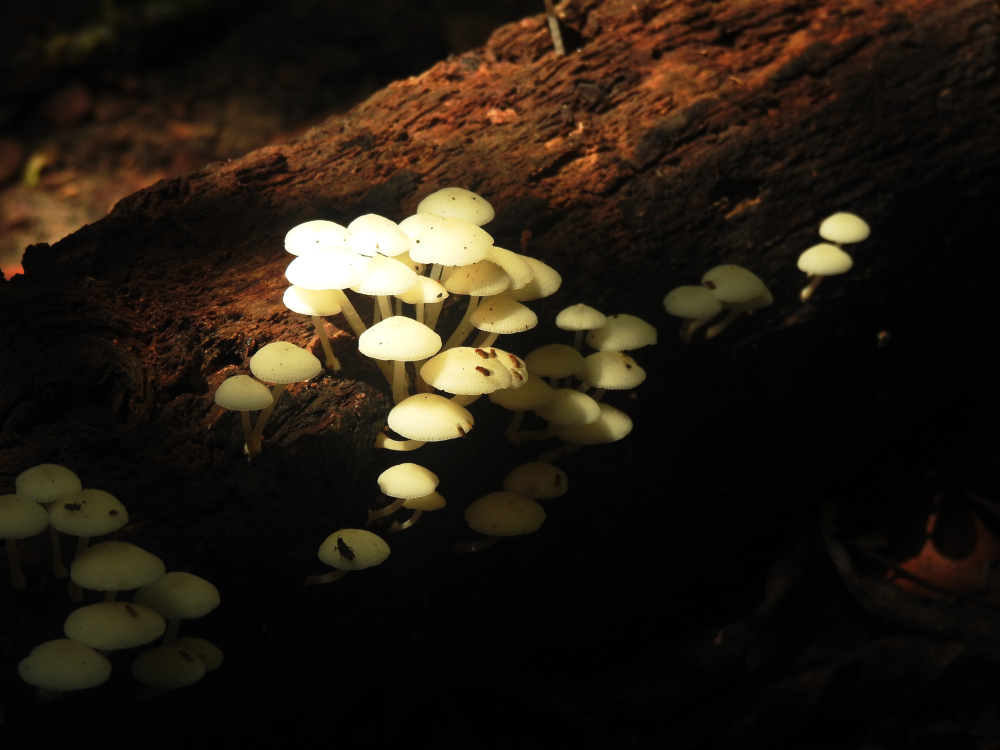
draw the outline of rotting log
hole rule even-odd
[[[888,278],[917,287],[981,255],[959,242],[996,223],[987,216],[998,194],[998,18],[988,0],[833,3],[803,0],[737,3],[595,0],[568,3],[562,12],[571,54],[555,57],[542,15],[498,29],[486,47],[448,60],[417,77],[393,83],[364,103],[295,140],[150,187],[120,202],[106,218],[52,245],[28,248],[24,275],[0,286],[0,484],[9,488],[18,472],[43,461],[62,463],[81,473],[85,486],[106,489],[124,499],[135,521],[120,537],[146,546],[170,562],[217,582],[237,608],[257,610],[242,571],[267,569],[268,586],[294,586],[305,572],[315,572],[315,544],[372,500],[376,458],[369,447],[390,405],[379,372],[356,353],[352,335],[338,330],[333,343],[344,372],[292,391],[271,419],[263,458],[248,465],[240,453],[239,418],[213,407],[213,389],[263,344],[278,339],[318,348],[308,318],[285,311],[282,236],[293,225],[317,217],[345,223],[372,211],[400,221],[432,190],[455,184],[482,193],[498,211],[489,229],[499,245],[516,250],[528,230],[527,251],[560,270],[566,283],[558,296],[532,305],[544,321],[564,305],[584,301],[607,312],[628,312],[658,322],[663,343],[641,360],[649,372],[675,372],[674,322],[662,315],[661,296],[720,261],[746,264],[772,286],[777,302],[737,336],[735,327],[677,376],[706,389],[687,406],[668,405],[662,393],[644,395],[643,414],[665,413],[691,430],[696,448],[650,424],[637,425],[638,457],[671,450],[685,487],[706,476],[718,492],[758,473],[767,451],[795,454],[798,441],[784,431],[798,416],[748,423],[753,444],[705,458],[706,446],[725,442],[735,422],[763,416],[764,406],[736,407],[737,399],[758,388],[764,402],[782,372],[827,364],[817,345],[802,344],[801,327],[815,319],[825,299],[856,322],[874,308],[866,291],[898,303],[906,297]],[[824,285],[818,306],[801,306],[795,256],[815,241],[819,219],[836,210],[856,210],[877,228],[860,254],[855,286]],[[27,652],[37,617],[3,611],[11,653]],[[796,399],[786,412],[814,406],[804,388],[785,383],[779,391]],[[859,434],[846,450],[860,456],[879,436]],[[745,356],[732,364],[722,348],[731,332]],[[986,310],[963,296],[951,320]],[[947,253],[921,253],[911,243],[932,237]],[[709,401],[707,387],[738,382],[720,401]],[[628,489],[645,490],[642,474],[618,481]],[[862,372],[873,360],[863,358],[835,374]],[[725,481],[719,478],[723,459],[738,460]],[[915,256],[926,262],[918,272],[902,263]],[[781,353],[770,363],[752,352]],[[841,335],[828,327],[824,345]]]

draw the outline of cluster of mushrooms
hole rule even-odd
[[[774,298],[761,279],[747,269],[733,265],[722,265],[711,269],[702,276],[701,285],[688,285],[675,288],[664,297],[663,304],[667,313],[684,319],[678,335],[683,343],[689,343],[697,330],[714,319],[724,310],[728,313],[721,321],[705,330],[705,339],[712,339],[724,330],[743,313],[769,306]],[[852,257],[842,249],[843,245],[862,241],[870,235],[870,228],[864,220],[852,213],[838,212],[824,219],[819,228],[821,238],[828,241],[811,246],[799,256],[797,266],[812,280],[800,291],[800,299],[805,303],[825,277],[846,273],[853,265]]]
[[[161,644],[139,655],[132,663],[132,674],[143,686],[136,697],[142,699],[194,683],[221,665],[223,654],[216,646],[200,638],[176,639],[181,620],[203,617],[220,604],[219,591],[208,581],[186,572],[166,572],[164,561],[135,545],[120,541],[107,541],[90,545],[90,538],[111,534],[129,523],[128,512],[119,500],[103,490],[84,489],[77,474],[57,464],[42,464],[24,471],[15,481],[15,494],[0,496],[0,534],[6,538],[10,560],[12,588],[23,589],[27,583],[18,561],[16,541],[51,530],[54,578],[70,578],[68,594],[72,601],[81,602],[84,590],[104,592],[102,601],[74,609],[64,622],[65,637],[40,644],[18,665],[21,679],[34,686],[40,698],[51,699],[69,691],[98,687],[110,678],[112,666],[107,656],[113,651],[140,647],[163,637]],[[61,552],[60,534],[77,537],[76,552],[67,571]],[[119,591],[135,591],[133,602],[116,601]]]

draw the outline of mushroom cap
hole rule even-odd
[[[510,289],[522,289],[534,277],[534,271],[521,255],[499,247],[494,246],[490,251],[486,259],[502,268],[510,279]]]
[[[435,355],[422,366],[420,374],[424,381],[435,388],[449,393],[464,395],[479,395],[491,393],[511,386],[511,376],[508,370],[496,357],[491,357],[485,350],[472,347],[456,347]]]
[[[344,289],[355,285],[362,279],[370,260],[341,248],[321,248],[293,260],[286,269],[285,276],[290,283],[304,288],[317,290]]]
[[[714,317],[722,311],[722,304],[715,296],[711,290],[704,286],[686,285],[674,289],[664,297],[663,304],[667,314],[687,319],[699,320]]]
[[[417,361],[432,356],[442,347],[441,337],[429,327],[405,316],[393,316],[383,320],[367,329],[358,339],[358,348],[361,353],[374,359],[390,361]]]
[[[600,416],[600,404],[587,394],[569,388],[559,388],[554,390],[553,398],[533,411],[540,416],[555,425],[575,425],[588,424],[597,420]]]
[[[773,303],[773,295],[769,290],[765,288],[762,294],[748,300],[740,302],[723,303],[725,308],[732,311],[739,311],[743,312],[760,309],[768,306]]]
[[[590,347],[599,351],[629,351],[657,343],[657,331],[653,326],[638,317],[626,314],[616,314],[608,317],[604,326],[587,332],[586,341]]]
[[[175,647],[182,648],[199,657],[205,665],[205,671],[210,672],[214,671],[221,667],[224,657],[222,650],[207,640],[195,637],[185,637],[173,642]]]
[[[241,374],[230,377],[217,388],[215,395],[215,402],[224,408],[236,411],[258,411],[270,406],[273,400],[273,396],[270,389],[265,385],[245,374]]]
[[[472,530],[490,536],[506,537],[532,533],[538,530],[546,517],[544,509],[537,502],[515,492],[500,491],[488,494],[471,503],[466,509],[464,517]]]
[[[505,478],[503,484],[504,489],[536,500],[541,499],[550,499],[564,495],[568,489],[568,478],[565,471],[558,467],[546,462],[529,462],[515,467]]]
[[[81,588],[98,591],[127,591],[150,585],[164,576],[165,566],[161,559],[135,545],[120,541],[109,541],[93,545],[76,557],[70,567],[70,577]]]
[[[428,304],[437,302],[441,302],[449,296],[448,292],[442,284],[425,276],[418,276],[416,284],[407,291],[401,294],[396,295],[399,299],[408,304],[414,304],[421,303]]]
[[[344,248],[350,236],[348,229],[334,222],[323,220],[312,220],[295,226],[285,235],[284,244],[286,251],[294,255],[300,255],[324,248]]]
[[[157,647],[146,651],[138,656],[133,663],[131,670],[133,677],[139,682],[144,685],[165,690],[171,690],[193,684],[202,678],[207,671],[205,663],[199,656],[184,648],[174,645]]]
[[[580,378],[594,388],[610,390],[626,390],[636,387],[646,379],[646,372],[633,358],[621,352],[609,351],[605,351],[592,354],[585,358]]]
[[[419,233],[413,241],[410,256],[414,261],[425,263],[436,263],[446,266],[457,266],[468,265],[484,259],[489,253],[493,245],[493,237],[473,223],[457,218],[443,217]]]
[[[491,346],[487,350],[491,359],[496,361],[508,370],[511,380],[510,389],[516,389],[521,388],[528,381],[530,377],[527,366],[522,358],[507,351]]]
[[[530,376],[526,378],[518,389],[510,388],[491,393],[488,397],[493,403],[512,411],[532,411],[540,408],[549,401],[553,399],[555,394],[554,390],[543,378]]]
[[[135,602],[152,608],[168,620],[201,618],[220,605],[220,596],[217,587],[201,577],[185,572],[176,571],[164,574],[158,581],[144,586],[137,591],[134,597]]]
[[[111,533],[119,529],[127,523],[129,519],[126,509],[115,497],[105,491],[94,489],[84,489],[56,501],[49,508],[49,523],[60,532],[79,537],[93,537]]]
[[[576,376],[583,370],[584,358],[582,354],[571,346],[560,344],[550,344],[535,349],[527,354],[524,359],[529,372],[533,375],[541,377],[564,378],[571,376]]]
[[[50,691],[58,692],[87,689],[99,686],[110,678],[111,670],[111,662],[92,648],[77,641],[68,639],[56,639],[36,646],[18,665],[18,671],[22,680],[31,685]]]
[[[82,484],[78,476],[70,470],[60,465],[52,464],[40,464],[21,473],[15,480],[15,491],[17,495],[24,496],[38,503],[48,504],[66,495],[82,490]]]
[[[40,533],[49,525],[49,516],[44,506],[40,504],[31,498],[16,494],[0,495],[0,539],[24,539]]]
[[[512,299],[523,302],[546,297],[554,293],[561,285],[562,277],[556,270],[539,260],[525,255],[518,256],[530,266],[533,273],[533,278],[522,287],[508,290],[506,294]]]
[[[761,279],[747,269],[739,266],[729,264],[714,267],[704,274],[701,281],[702,285],[711,290],[716,299],[723,303],[742,303],[759,296],[766,291],[766,287]]]
[[[408,498],[404,501],[403,507],[414,510],[431,511],[440,509],[446,506],[446,501],[438,492],[433,491],[425,495],[413,498]]]
[[[581,425],[553,425],[552,429],[559,438],[571,444],[582,445],[593,445],[614,442],[623,438],[631,432],[633,425],[632,421],[627,414],[600,401],[599,406],[601,412],[599,418],[592,423]]]
[[[456,438],[470,431],[475,424],[470,412],[463,407],[444,397],[436,394],[416,394],[403,400],[390,411],[387,421],[390,428],[397,433],[409,439],[430,442],[436,442]]]
[[[425,468],[414,463],[402,463],[391,467],[383,472],[377,480],[382,493],[389,497],[408,499],[424,496],[434,491],[438,485],[440,481],[436,474]]]
[[[444,287],[451,293],[481,297],[496,295],[508,289],[510,285],[510,278],[501,267],[487,260],[482,260],[475,263],[455,268],[443,282]]]
[[[819,233],[822,238],[835,243],[847,244],[859,242],[867,238],[870,234],[870,227],[865,221],[855,214],[844,212],[838,212],[824,219],[819,228]]]
[[[305,315],[324,317],[339,314],[342,309],[338,296],[334,290],[316,290],[308,289],[293,284],[287,288],[283,295],[283,303],[286,307],[294,312]]]
[[[417,275],[413,268],[397,259],[376,255],[371,261],[362,279],[356,284],[351,287],[354,292],[371,296],[386,296],[403,294],[413,288],[417,283]]]
[[[288,342],[278,341],[267,344],[250,358],[250,371],[259,379],[269,383],[284,384],[306,381],[318,375],[323,369],[321,362],[308,351]]]
[[[478,330],[501,334],[511,334],[525,331],[535,327],[538,321],[537,315],[529,308],[507,296],[499,295],[488,299],[478,306],[474,313],[470,317],[470,321]]]
[[[428,212],[424,212],[411,215],[398,224],[398,228],[413,240],[424,230],[438,224],[443,217],[434,213]]]
[[[458,187],[446,187],[428,195],[418,204],[417,214],[426,213],[432,213],[445,217],[459,218],[470,222],[478,226],[482,226],[492,220],[495,215],[493,207],[483,198],[474,192]]]
[[[605,324],[606,316],[597,310],[583,303],[565,308],[557,314],[555,322],[558,328],[569,331],[590,330],[601,327]]]
[[[337,531],[326,538],[319,548],[318,556],[324,563],[341,570],[354,571],[378,565],[389,556],[390,550],[386,542],[380,537],[366,530],[349,528]],[[339,542],[340,538],[349,549],[353,559],[342,554]]]
[[[348,225],[350,236],[347,245],[355,253],[365,256],[396,256],[409,251],[412,242],[411,238],[400,229],[395,222],[376,214],[367,214],[357,218]]]
[[[838,247],[828,243],[820,243],[805,250],[799,257],[797,263],[798,268],[805,273],[815,276],[829,276],[842,274],[848,271],[854,265],[851,256]]]
[[[149,607],[126,602],[113,601],[94,604],[78,608],[69,614],[64,625],[65,636],[101,651],[110,651],[131,648],[149,643],[163,635],[166,629],[166,623],[163,617]]]

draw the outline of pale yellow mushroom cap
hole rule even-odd
[[[515,290],[523,288],[534,277],[534,271],[523,256],[508,250],[494,246],[490,251],[486,259],[502,268],[507,274],[510,279],[510,288]]]
[[[506,294],[512,299],[523,302],[546,297],[558,290],[561,285],[561,276],[556,270],[539,260],[528,256],[520,255],[521,259],[529,265],[533,273],[532,279],[521,288],[507,290]]]
[[[285,276],[290,283],[304,288],[316,290],[345,289],[356,284],[362,279],[371,259],[354,254],[345,249],[335,248],[322,248],[292,260],[286,269]]]
[[[564,495],[568,489],[568,478],[565,471],[551,463],[541,462],[529,462],[515,467],[505,478],[503,484],[504,490],[511,491],[536,500],[543,499],[550,499]]]
[[[313,220],[295,226],[286,234],[284,244],[286,251],[294,255],[303,255],[318,249],[327,248],[344,248],[351,233],[344,227],[334,222],[323,220]]]
[[[449,295],[444,286],[439,282],[424,276],[418,276],[416,284],[409,290],[401,294],[395,295],[405,303],[414,305],[418,303],[431,304],[429,303],[441,302],[446,299]]]
[[[582,371],[584,363],[584,356],[573,347],[562,344],[550,344],[535,349],[525,356],[525,362],[529,371],[532,375],[549,378],[565,378],[571,376],[576,376]]]
[[[217,587],[201,577],[185,572],[176,571],[165,574],[157,581],[138,590],[133,598],[135,602],[152,608],[158,612],[167,620],[201,618],[220,605],[220,596]]]
[[[362,529],[341,529],[328,537],[319,548],[318,555],[322,562],[340,570],[354,571],[378,565],[389,556],[390,550],[387,544],[381,537]],[[349,550],[347,554],[343,554],[339,543],[341,539]]]
[[[490,536],[506,537],[532,533],[538,530],[546,518],[545,510],[537,502],[517,493],[508,491],[502,491],[489,494],[478,499],[467,507],[464,517],[472,530]]]
[[[525,331],[535,327],[538,321],[537,315],[529,308],[506,296],[500,295],[489,299],[483,302],[470,317],[470,321],[478,330],[501,334],[511,334]]]
[[[848,244],[862,241],[870,236],[870,226],[857,215],[846,212],[838,212],[824,219],[819,228],[819,233],[822,238],[834,243]]]
[[[128,522],[128,514],[124,506],[112,494],[96,489],[84,489],[53,503],[49,509],[49,523],[59,531],[73,536],[86,537],[100,536],[117,530]]]
[[[587,332],[586,341],[590,347],[599,351],[629,351],[657,343],[657,332],[655,328],[645,321],[635,316],[624,314],[615,314],[608,317],[604,326]]]
[[[592,354],[585,358],[580,378],[594,388],[610,390],[626,390],[636,387],[646,379],[646,372],[633,358],[621,352],[609,351],[605,351]]]
[[[503,269],[488,260],[483,260],[472,264],[458,267],[449,274],[443,284],[446,290],[454,294],[471,295],[482,297],[496,295],[506,290],[510,285],[510,279]]]
[[[425,495],[414,498],[408,498],[403,502],[403,507],[414,510],[431,511],[437,510],[446,507],[446,501],[436,490]]]
[[[426,362],[421,369],[421,376],[427,384],[448,393],[463,395],[479,395],[491,393],[511,386],[511,376],[507,368],[495,357],[491,357],[488,351],[472,347],[456,347],[437,354]]]
[[[509,389],[519,389],[529,381],[530,377],[527,366],[523,359],[512,353],[492,346],[485,348],[489,354],[491,359],[495,360],[507,369],[511,378]]]
[[[165,566],[161,559],[135,545],[120,541],[109,541],[93,545],[76,557],[70,567],[70,578],[82,588],[97,591],[127,591],[150,585],[164,576]]]
[[[150,608],[141,605],[118,601],[93,604],[76,609],[68,616],[64,626],[65,635],[69,638],[80,642],[100,651],[120,650],[147,644],[163,635],[166,629],[166,623],[163,617]]]
[[[347,243],[348,247],[357,254],[370,257],[377,254],[392,257],[409,251],[412,241],[395,223],[387,218],[374,214],[368,214],[357,218],[348,225],[350,237]]]
[[[0,539],[24,539],[40,533],[46,529],[49,524],[49,517],[44,506],[30,498],[14,494],[0,496]]]
[[[490,401],[506,409],[514,411],[531,411],[536,410],[554,398],[554,389],[540,377],[533,377],[527,376],[519,389],[510,388],[497,391],[488,395]]]
[[[250,358],[250,371],[259,379],[269,383],[284,384],[307,381],[319,374],[323,368],[322,363],[308,351],[288,342],[278,341],[267,344]]]
[[[553,398],[535,410],[536,414],[555,425],[573,425],[586,424],[596,421],[600,416],[600,404],[588,395],[572,389],[564,388],[554,389]]]
[[[389,497],[409,499],[426,495],[434,491],[440,482],[436,474],[421,466],[414,463],[402,463],[391,467],[382,473],[377,480],[382,493]]]
[[[666,295],[663,301],[665,310],[668,314],[683,318],[696,320],[714,317],[722,311],[722,304],[715,296],[711,290],[703,286],[686,285],[674,289]]]
[[[19,475],[15,481],[15,491],[17,495],[27,497],[36,502],[46,504],[82,489],[82,484],[78,476],[70,470],[60,465],[52,464],[42,464],[26,470]]]
[[[482,226],[492,220],[495,215],[494,209],[486,200],[474,192],[458,187],[448,187],[439,190],[427,196],[418,204],[417,214],[426,213],[433,213],[441,216],[459,218],[470,222],[478,226]]]
[[[571,444],[584,445],[593,445],[614,442],[623,438],[631,432],[633,425],[632,421],[628,415],[602,402],[599,404],[600,414],[598,419],[591,423],[583,425],[553,425],[552,429],[559,438]]]
[[[196,654],[175,645],[153,648],[138,656],[133,663],[131,671],[134,678],[143,685],[164,690],[171,690],[193,684],[202,678],[207,670],[204,662]]]
[[[425,263],[436,263],[446,266],[459,266],[471,264],[484,259],[493,247],[493,238],[478,226],[462,219],[443,217],[419,233],[413,241],[410,256],[414,261]]]
[[[104,683],[111,677],[111,662],[89,646],[74,640],[66,639],[57,639],[36,646],[27,657],[18,664],[18,672],[23,681],[36,687],[55,692],[60,692],[94,688]]]
[[[283,294],[283,302],[286,307],[294,312],[305,315],[323,317],[335,315],[341,312],[342,308],[337,293],[332,290],[312,290],[292,284]]]
[[[829,276],[842,274],[848,271],[854,265],[851,256],[836,246],[828,243],[820,243],[809,248],[800,255],[797,262],[798,269],[805,273],[816,276]]]
[[[701,281],[702,285],[711,290],[716,299],[723,303],[741,303],[757,297],[765,292],[766,288],[762,280],[750,271],[742,267],[730,264],[717,266],[711,269],[704,274]]]
[[[358,348],[361,353],[374,359],[389,361],[415,361],[424,359],[433,355],[440,350],[442,344],[440,336],[427,326],[405,316],[392,316],[367,329],[358,339]]]
[[[408,217],[398,224],[398,228],[413,240],[424,230],[437,225],[444,217],[438,215],[433,213],[425,212],[427,213],[419,213]]]
[[[361,281],[351,287],[352,291],[371,296],[387,296],[403,294],[413,288],[417,283],[417,274],[411,267],[395,259],[378,255],[373,257]]]
[[[224,653],[216,646],[207,640],[195,637],[187,637],[176,640],[173,645],[196,655],[204,663],[206,672],[211,672],[220,668],[224,659]]]
[[[237,411],[258,411],[270,406],[273,400],[271,390],[263,384],[244,374],[231,376],[218,387],[215,396],[215,402],[226,409]]]
[[[601,327],[606,323],[606,316],[594,308],[582,303],[580,303],[564,309],[557,314],[555,322],[558,328],[569,331],[590,330]]]
[[[474,421],[470,412],[463,407],[444,397],[436,394],[416,394],[403,400],[390,411],[387,420],[389,426],[392,430],[408,439],[429,442],[436,442],[461,437],[473,428]]]

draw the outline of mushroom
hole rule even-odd
[[[134,660],[131,670],[133,677],[146,688],[137,693],[136,700],[141,701],[199,681],[207,671],[205,664],[197,655],[183,648],[175,646],[160,646],[146,651]]]
[[[503,484],[504,490],[515,492],[535,500],[559,497],[565,494],[568,489],[568,478],[564,470],[549,463],[536,461],[522,464],[514,468],[505,478]]]
[[[107,682],[111,673],[111,662],[88,645],[69,639],[57,639],[37,645],[27,657],[18,664],[18,672],[23,681],[35,687],[38,697],[43,700],[50,700],[60,696],[65,692],[93,688]]]
[[[160,558],[131,543],[119,541],[109,541],[94,545],[77,556],[70,567],[70,577],[76,585],[84,589],[105,592],[104,602],[113,601],[118,591],[128,591],[152,584],[164,577],[165,565]]]
[[[389,413],[387,420],[389,428],[408,439],[403,441],[394,440],[381,433],[376,437],[375,447],[401,451],[415,450],[428,442],[437,442],[460,437],[465,437],[474,425],[473,417],[465,408],[448,399],[436,394],[418,394],[407,398],[395,406]]]
[[[483,198],[474,192],[458,187],[447,187],[432,193],[421,200],[417,207],[417,214],[430,213],[445,217],[459,218],[479,226],[486,224],[494,218],[495,212],[492,206]]]
[[[312,290],[292,284],[283,294],[283,302],[287,308],[297,313],[310,316],[321,343],[325,356],[325,365],[334,372],[338,372],[341,368],[341,364],[334,354],[324,325],[323,318],[341,313],[343,309],[338,298],[338,293],[333,290]]]
[[[574,332],[574,339],[573,348],[579,353],[582,344],[584,332],[602,327],[606,322],[606,316],[598,310],[582,303],[564,309],[557,314],[555,322],[557,327],[561,329]]]
[[[598,419],[587,424],[565,425],[552,425],[552,432],[568,444],[544,454],[537,459],[542,462],[550,462],[569,455],[584,445],[606,444],[622,439],[631,432],[633,425],[631,418],[623,412],[604,403],[599,403],[600,414]]]
[[[766,307],[773,302],[773,297],[761,279],[747,269],[733,265],[721,265],[708,270],[702,277],[702,285],[709,289],[729,312],[721,321],[707,330],[704,335],[707,340],[712,339],[724,330],[743,313]]]
[[[16,494],[27,497],[40,504],[47,506],[63,497],[81,490],[82,484],[78,476],[68,468],[54,464],[41,464],[22,472],[15,481]],[[58,578],[66,578],[68,572],[62,559],[58,530],[50,525],[50,532],[53,554],[53,575]]]
[[[75,609],[67,618],[64,625],[64,633],[68,638],[82,643],[100,652],[104,656],[115,650],[126,649],[148,644],[163,635],[166,629],[166,622],[156,611],[144,606],[126,602],[102,602]]]
[[[260,380],[276,384],[272,390],[272,403],[259,414],[251,438],[255,441],[259,441],[264,427],[287,384],[310,380],[322,371],[322,365],[316,357],[304,349],[288,342],[279,341],[270,343],[261,348],[250,360],[250,370]]]
[[[851,244],[862,241],[870,236],[870,227],[865,221],[855,214],[844,212],[838,212],[824,219],[819,228],[819,233],[822,238],[837,245],[846,244]]]
[[[405,362],[424,360],[439,351],[441,347],[441,337],[427,326],[407,317],[399,316],[391,316],[368,329],[358,340],[358,348],[361,353],[373,359],[392,362],[394,366],[390,380],[394,401],[397,405],[407,398],[408,393]]]
[[[167,573],[154,582],[139,588],[134,597],[135,602],[149,607],[158,612],[169,623],[162,645],[167,646],[174,644],[181,620],[196,619],[205,616],[220,605],[220,597],[218,589],[210,582],[196,575],[180,571]]]
[[[657,343],[657,332],[654,327],[642,319],[632,315],[624,314],[616,314],[607,317],[606,321],[604,326],[589,331],[586,336],[586,342],[590,347],[599,351],[629,351]]]
[[[49,524],[49,519],[44,507],[33,500],[16,494],[0,495],[0,537],[5,538],[10,565],[10,586],[20,591],[26,587],[26,580],[21,569],[16,540],[30,537],[42,533]]]
[[[109,493],[95,489],[85,489],[52,503],[48,512],[50,524],[62,533],[78,537],[75,557],[79,557],[88,547],[90,538],[112,533],[125,525],[129,518],[127,511],[120,501]],[[71,581],[68,587],[68,592],[72,601],[80,601],[83,593],[77,583]]]
[[[260,454],[260,443],[254,436],[250,418],[250,412],[263,410],[271,405],[274,400],[271,390],[263,384],[244,374],[229,377],[216,389],[215,402],[220,406],[229,410],[241,412],[241,417],[246,449],[251,460]]]
[[[387,544],[379,536],[362,529],[341,529],[328,537],[319,548],[318,555],[323,562],[337,569],[331,573],[307,577],[304,585],[308,586],[333,582],[344,576],[347,572],[359,570],[379,564],[389,556],[390,550]]]
[[[427,496],[436,490],[440,480],[432,471],[414,463],[402,463],[389,468],[378,477],[378,484],[384,496],[395,498],[395,500],[379,510],[370,510],[366,526],[370,525],[376,520],[391,514],[408,500]],[[423,512],[417,509],[407,526],[411,525]]]
[[[845,274],[853,265],[852,257],[835,245],[827,243],[820,243],[809,248],[800,255],[797,262],[798,268],[809,276],[811,280],[808,285],[801,290],[800,297],[803,302],[809,299],[825,276]]]
[[[595,401],[600,401],[606,390],[628,390],[636,387],[646,379],[646,372],[633,358],[621,352],[609,351],[602,351],[590,355],[584,359],[584,364],[580,377],[583,382],[578,390],[585,392],[589,386],[596,389],[592,396]]]
[[[692,335],[696,330],[719,314],[723,310],[723,305],[714,295],[711,290],[703,286],[686,285],[676,288],[667,294],[662,302],[667,313],[684,319],[679,332],[679,339],[686,344],[690,343]]]
[[[464,518],[472,530],[485,535],[481,540],[453,544],[452,551],[458,553],[479,551],[495,544],[504,537],[516,536],[536,532],[547,517],[544,510],[537,502],[516,492],[500,491],[488,494],[475,501],[466,508]]]

